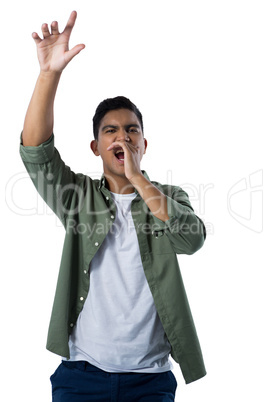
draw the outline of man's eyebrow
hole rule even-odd
[[[112,125],[104,125],[106,126],[102,127],[101,131],[103,131],[108,128],[118,129],[119,127],[120,126]],[[131,124],[125,125],[125,128],[128,129],[131,127],[140,128],[140,126],[138,124],[135,123]]]
[[[128,128],[132,127],[139,128],[141,127],[139,125],[134,123],[135,124],[129,124],[124,127]]]
[[[107,125],[103,127],[102,127],[101,131],[103,131],[107,128],[111,128],[116,129],[119,127],[115,125]]]

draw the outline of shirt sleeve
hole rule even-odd
[[[79,200],[81,193],[81,187],[79,184],[81,181],[81,174],[76,174],[65,164],[54,144],[54,132],[48,140],[37,146],[23,146],[22,133],[20,134],[20,156],[31,179],[37,191],[47,204],[58,217],[64,226],[66,228],[66,218],[68,214],[77,211]]]
[[[167,205],[169,220],[164,222],[155,216],[154,217],[155,224],[157,229],[155,230],[164,232],[168,237],[173,247],[174,251],[178,254],[192,254],[199,250],[203,245],[206,238],[206,229],[202,220],[195,214],[190,202],[188,195],[182,188],[173,186],[171,194],[170,193],[170,186],[168,192],[169,195],[165,194],[167,199]],[[163,190],[164,193],[168,191]]]

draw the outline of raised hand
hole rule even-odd
[[[124,158],[120,163],[125,166],[124,167],[125,174],[126,178],[130,181],[136,176],[142,175],[140,167],[141,156],[141,152],[144,152],[144,150],[141,150],[139,146],[135,146],[125,141],[117,140],[119,141],[114,141],[107,149],[107,151],[110,151],[118,146],[122,148],[124,152]]]
[[[35,31],[32,35],[37,47],[37,53],[41,71],[48,72],[62,72],[63,70],[72,59],[75,56],[83,49],[86,48],[84,44],[77,45],[70,50],[69,49],[69,39],[77,17],[77,12],[73,11],[71,14],[63,32],[59,33],[58,25],[58,21],[53,21],[51,25],[51,32],[49,31],[48,24],[44,23],[41,28],[42,29],[43,39],[41,39]]]

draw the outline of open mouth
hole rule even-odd
[[[115,150],[115,154],[116,158],[122,161],[123,159],[124,161],[124,152],[122,148]]]

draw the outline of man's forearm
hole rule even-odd
[[[167,200],[166,196],[149,181],[141,174],[132,179],[131,183],[136,189],[147,205],[150,210],[156,217],[164,222],[170,219],[168,215],[167,206]]]
[[[60,72],[45,72],[41,71],[36,84],[25,118],[22,137],[23,145],[26,146],[38,146],[49,138],[52,134],[54,121],[54,103],[56,92],[61,74]]]

